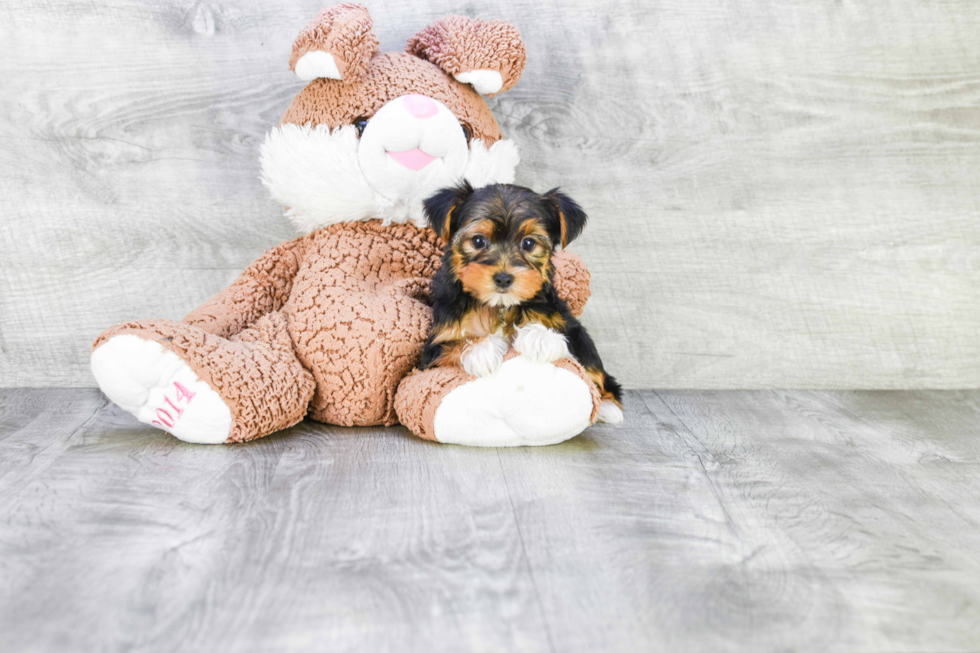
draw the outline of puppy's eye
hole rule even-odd
[[[466,125],[461,123],[461,125],[467,144],[469,144],[472,138],[471,131]]]
[[[521,242],[520,246],[522,250],[526,252],[530,252],[534,250],[536,246],[536,241],[531,238],[524,238]]]
[[[481,250],[487,247],[488,243],[487,239],[481,235],[477,235],[472,238],[471,242],[472,246],[476,249]]]
[[[354,120],[353,123],[357,131],[357,134],[360,139],[368,123],[368,118],[364,117],[359,117]]]

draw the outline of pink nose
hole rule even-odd
[[[421,119],[430,117],[436,114],[438,109],[435,101],[430,98],[423,95],[414,94],[405,96],[404,95],[403,99],[410,113],[415,117]]]

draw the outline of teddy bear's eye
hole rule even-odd
[[[357,131],[358,137],[361,137],[368,123],[368,118],[364,117],[359,117],[354,120],[353,123]]]
[[[461,125],[467,144],[469,144],[472,138],[471,131],[465,124],[461,124]]]

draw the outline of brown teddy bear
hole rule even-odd
[[[482,96],[509,90],[518,80],[525,64],[525,49],[517,30],[506,23],[451,16],[436,22],[410,39],[405,52],[380,53],[368,10],[353,3],[326,8],[297,36],[289,67],[307,83],[262,145],[262,180],[273,196],[287,207],[286,216],[306,235],[267,251],[228,287],[178,322],[160,319],[125,323],[110,328],[95,340],[91,360],[94,376],[107,397],[138,418],[190,443],[246,442],[298,423],[305,417],[344,426],[403,423],[422,438],[471,445],[495,446],[555,443],[575,436],[596,420],[599,394],[577,362],[537,363],[510,352],[495,373],[479,379],[454,368],[414,372],[431,318],[428,297],[430,281],[439,264],[443,243],[426,224],[421,201],[438,189],[465,179],[475,186],[512,181],[518,157],[514,144],[505,140]],[[556,286],[577,314],[589,296],[589,275],[579,258],[563,252],[556,255]]]

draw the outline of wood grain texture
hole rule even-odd
[[[518,87],[491,101],[505,133],[517,140],[524,158],[518,181],[542,189],[560,184],[588,210],[593,221],[575,248],[593,270],[594,297],[584,316],[610,369],[630,387],[764,387],[947,388],[980,386],[980,38],[980,4],[966,0],[944,2],[817,0],[721,2],[671,0],[549,3],[503,0],[474,3],[369,1],[383,49],[398,49],[418,28],[450,12],[505,18],[520,26],[528,45],[528,68]],[[324,2],[69,1],[5,3],[0,16],[0,385],[93,385],[86,360],[91,339],[111,323],[139,317],[179,317],[224,285],[261,252],[293,234],[258,182],[258,145],[302,84],[285,68],[292,38]]]
[[[594,427],[575,440],[552,447],[492,450],[439,445],[416,439],[402,429],[347,429],[308,423],[246,445],[219,447],[187,445],[137,423],[93,390],[0,390],[0,651],[205,651],[722,651],[975,651],[980,645],[980,560],[980,392],[630,392],[623,427]]]

